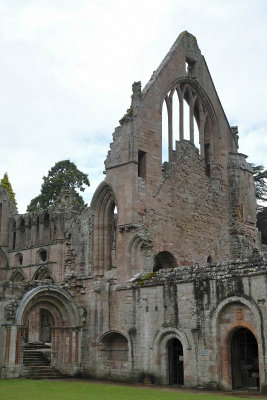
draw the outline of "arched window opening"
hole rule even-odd
[[[50,282],[54,283],[54,280],[52,279],[49,271],[48,268],[43,266],[44,267],[40,267],[35,273],[32,280],[41,280],[39,281],[47,280],[52,281]]]
[[[103,336],[105,337],[101,340],[99,348],[100,352],[100,353],[105,360],[112,361],[128,361],[128,342],[126,338],[121,334],[119,333],[113,332]]]
[[[162,113],[162,164],[167,161],[169,160],[168,153],[168,145],[169,141],[168,136],[168,129],[170,121],[169,123],[168,120],[168,112],[166,100],[163,102]]]
[[[160,270],[161,269],[173,268],[177,267],[177,263],[175,258],[172,254],[167,251],[162,251],[155,256],[154,261],[154,265],[153,272],[156,272]]]
[[[197,98],[194,104],[194,108],[193,115],[194,113],[193,119],[194,128],[193,126],[194,133],[194,142],[195,146],[199,149],[200,152],[200,133],[199,129],[200,125],[200,112],[199,107],[198,100]]]
[[[175,339],[170,339],[167,344],[168,361],[169,383],[169,384],[174,385],[183,385],[184,383],[184,369],[183,352],[183,348],[181,343],[178,339],[174,338]]]
[[[184,120],[183,118],[184,124],[184,129],[183,127],[184,135],[183,139],[190,141],[190,115],[189,100],[189,96],[188,91],[186,91],[184,97],[183,104]]]
[[[116,267],[116,244],[118,212],[111,189],[108,185],[104,184],[102,188],[98,191],[92,201],[92,209],[95,210],[94,221],[94,239],[93,262],[95,273],[101,276],[107,271]]]
[[[44,241],[48,241],[50,238],[50,218],[48,213],[45,213],[43,223],[43,239]]]
[[[211,126],[209,118],[207,117],[205,122],[204,131],[204,155],[206,166],[206,172],[207,176],[210,176],[210,172],[211,154],[211,149],[210,145],[211,137]]]
[[[175,150],[176,148],[176,141],[179,141],[179,100],[177,91],[176,90],[173,94],[172,99],[172,150]]]
[[[23,219],[21,219],[20,224],[20,246],[22,249],[25,245],[25,220]]]
[[[146,175],[146,152],[139,150],[138,153],[138,177],[145,179]]]
[[[205,107],[203,104],[199,95],[194,87],[187,83],[180,83],[169,91],[164,100],[162,108],[162,162],[168,161],[172,161],[173,156],[173,152],[176,148],[176,141],[188,140],[198,148],[201,155],[208,165],[207,170],[209,170],[210,160],[210,155],[211,125],[209,121],[209,127],[204,128],[205,122],[210,117]]]
[[[210,264],[211,264],[213,260],[212,261],[212,257],[209,255],[207,258],[207,263]]]
[[[16,222],[14,222],[13,225],[13,234],[12,247],[13,251],[16,247]]]
[[[43,249],[39,251],[39,257],[41,262],[45,262],[47,259],[47,250]]]
[[[194,141],[195,147],[197,147],[200,151],[200,145],[199,130],[198,125],[196,121],[195,116],[193,120],[194,126]]]
[[[17,270],[18,271],[13,272],[13,273],[10,278],[10,281],[16,282],[20,282],[25,281],[25,278],[22,272]]]
[[[258,350],[258,346],[257,341],[254,335],[247,328],[241,328],[233,333],[231,340],[231,355],[232,377],[232,383],[233,389],[237,390],[252,389],[259,389],[259,371]]]
[[[21,266],[23,263],[23,254],[21,253],[17,253],[15,256],[15,265],[17,266]]]
[[[110,236],[111,247],[110,245],[111,251],[110,257],[111,263],[111,267],[116,267],[116,242],[117,222],[117,208],[114,204],[111,210],[110,217]]]
[[[39,230],[40,220],[38,215],[36,222],[36,243],[39,243]]]
[[[31,231],[32,223],[31,218],[29,218],[28,223],[28,238],[30,244],[31,238]]]

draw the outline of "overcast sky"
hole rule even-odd
[[[42,178],[57,161],[69,159],[77,164],[78,168],[89,175],[91,185],[84,195],[85,200],[89,201],[98,184],[103,180],[104,161],[114,129],[130,104],[132,82],[141,80],[143,88],[180,33],[185,30],[196,36],[200,48],[206,60],[218,93],[230,124],[239,126],[240,144],[239,151],[249,155],[248,161],[267,166],[267,117],[266,113],[267,97],[267,0],[104,0],[0,0],[0,179],[7,171],[15,192],[20,212],[24,212],[31,199],[40,193]]]

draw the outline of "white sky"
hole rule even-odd
[[[0,179],[6,171],[16,194],[20,212],[24,212],[31,199],[40,193],[42,178],[57,161],[69,159],[77,164],[78,168],[89,175],[91,185],[84,195],[85,200],[89,201],[98,184],[103,180],[104,163],[114,129],[130,104],[132,82],[141,80],[143,88],[180,33],[185,30],[196,36],[201,50],[206,60],[218,93],[230,124],[239,126],[240,144],[239,151],[249,155],[248,161],[267,166],[267,118],[265,109],[267,104],[267,0],[261,0],[102,0],[0,0]]]

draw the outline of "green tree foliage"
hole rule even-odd
[[[263,202],[267,201],[267,172],[262,165],[257,166],[252,164],[254,180],[255,184],[256,193],[256,197],[257,201]],[[267,207],[261,204],[257,204],[257,227],[261,233],[262,243],[267,245]]]
[[[254,180],[255,184],[256,194],[256,199],[262,201],[267,201],[267,170],[264,170],[264,166],[260,165],[254,165],[252,164]]]
[[[258,212],[257,217],[257,226],[261,234],[262,243],[267,245],[267,207],[262,207],[260,211]]]
[[[28,212],[36,211],[47,208],[53,204],[53,203],[59,195],[62,189],[67,188],[73,190],[74,195],[77,200],[77,206],[84,206],[84,202],[82,198],[77,191],[78,190],[83,192],[85,189],[84,185],[88,186],[90,185],[87,174],[84,173],[77,169],[77,166],[72,162],[68,160],[64,160],[58,162],[49,170],[48,175],[43,177],[43,183],[41,187],[41,193],[31,201],[27,208]]]
[[[15,194],[13,190],[12,186],[9,180],[8,175],[9,174],[5,173],[1,181],[0,180],[0,185],[5,188],[8,192],[10,196],[17,206],[16,198],[15,200]]]

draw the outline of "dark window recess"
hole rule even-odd
[[[19,265],[22,265],[23,261],[23,256],[24,255],[20,254],[18,256],[18,261]]]
[[[1,236],[1,228],[2,214],[2,203],[0,203],[0,238]]]
[[[140,150],[138,152],[138,176],[144,178],[146,177],[146,153]]]
[[[36,224],[36,242],[40,241],[39,240],[39,217],[37,217]]]
[[[173,268],[177,267],[177,263],[175,257],[170,253],[166,251],[164,251],[157,254],[154,259],[154,263],[153,272],[156,272],[160,270],[161,269]]]
[[[104,359],[111,361],[120,361],[120,362],[124,361],[128,361],[128,342],[126,338],[122,335],[114,332],[115,333],[110,333],[104,337],[102,341],[101,340],[100,348],[101,354]],[[111,366],[114,368],[114,365]]]
[[[167,346],[168,354],[169,380],[169,384],[172,385],[183,385],[184,383],[184,377],[183,348],[181,342],[177,339],[175,338],[168,341]]]
[[[208,143],[209,144],[205,144],[205,158],[206,168],[206,172],[207,176],[210,176],[210,144]]]
[[[45,250],[41,250],[39,254],[40,256],[41,261],[43,261],[43,262],[47,260],[47,251]]]
[[[212,262],[212,257],[209,255],[207,258],[207,263],[211,264]]]
[[[16,245],[16,233],[14,230],[13,235],[13,241],[12,245],[13,251],[15,249]]]
[[[186,59],[185,66],[187,75],[190,77],[192,77],[195,71],[194,72],[195,68],[195,61],[190,59]]]

